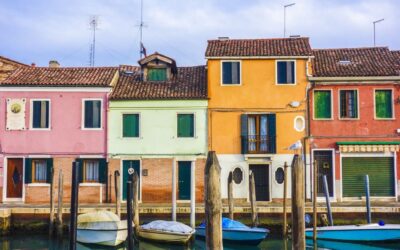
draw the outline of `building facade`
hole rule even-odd
[[[40,67],[24,67],[16,70],[0,84],[0,102],[1,107],[0,118],[4,123],[0,127],[0,137],[1,149],[0,162],[2,175],[1,182],[3,202],[49,203],[51,172],[55,174],[55,186],[58,185],[58,174],[61,169],[64,176],[64,202],[70,202],[71,175],[72,161],[81,161],[80,182],[80,203],[102,203],[105,190],[107,162],[106,160],[107,102],[112,83],[116,76],[117,68],[80,68]]]
[[[177,67],[174,60],[161,54],[156,53],[139,60],[140,67],[130,66],[121,66],[119,74],[119,80],[114,89],[110,99],[109,110],[109,152],[109,167],[112,173],[117,170],[121,173],[121,186],[128,178],[128,168],[134,168],[139,174],[140,187],[139,198],[142,202],[157,203],[186,202],[193,198],[198,202],[203,202],[204,170],[207,148],[207,108],[206,75],[205,66],[187,67]],[[126,188],[123,184],[121,195],[122,200],[126,200]]]
[[[400,124],[398,120],[400,116],[399,99],[400,68],[396,65],[394,55],[385,47],[379,48],[329,49],[314,50],[313,54],[315,55],[313,77],[309,77],[313,87],[310,91],[309,107],[310,105],[311,148],[313,160],[317,161],[319,176],[318,194],[323,197],[322,176],[326,174],[330,197],[335,201],[358,200],[365,196],[365,175],[369,176],[371,197],[375,199],[396,200],[399,193],[400,173],[398,165],[400,138]]]
[[[279,200],[283,198],[283,168],[285,161],[289,166],[293,159],[294,151],[287,148],[292,144],[306,136],[306,91],[308,83],[307,77],[309,73],[310,61],[312,56],[308,38],[267,39],[238,40],[224,38],[209,41],[206,53],[208,76],[208,90],[209,102],[208,109],[209,149],[216,151],[222,169],[221,178],[222,197],[227,199],[227,181],[229,173],[233,172],[234,187],[233,194],[235,199],[246,201],[249,199],[249,171],[253,172],[255,177],[256,195],[256,201],[268,201]]]

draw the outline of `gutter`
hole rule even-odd
[[[400,81],[400,76],[378,76],[358,77],[314,77],[310,76],[309,78],[308,76],[309,81],[313,81],[332,82],[344,82],[342,83],[349,82],[362,82],[381,81]]]
[[[209,60],[216,59],[222,60],[241,59],[307,59],[314,58],[314,56],[206,56],[205,58]]]

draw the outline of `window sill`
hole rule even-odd
[[[359,118],[339,118],[339,120],[344,121],[357,121],[361,119]]]
[[[239,83],[221,83],[221,86],[240,86],[243,84]]]
[[[335,119],[331,118],[313,118],[313,120],[318,121],[332,121]]]
[[[81,128],[81,130],[90,131],[100,131],[104,129],[102,128]]]
[[[51,128],[31,128],[28,130],[35,131],[51,131]]]
[[[48,183],[30,183],[26,185],[29,187],[50,187],[50,184]]]
[[[105,185],[106,184],[98,183],[80,183],[79,186],[83,186],[83,187],[87,186],[88,187],[100,187]]]
[[[276,83],[277,86],[295,86],[298,84],[296,83]]]
[[[393,121],[397,119],[395,118],[374,118],[374,120],[381,121]]]

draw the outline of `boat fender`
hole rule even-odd
[[[380,225],[378,226],[384,226],[385,224],[385,223],[383,220],[379,220],[378,224]]]

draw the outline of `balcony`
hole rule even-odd
[[[249,135],[245,136],[241,136],[242,152],[242,154],[275,154],[276,152],[276,136],[264,135]]]

